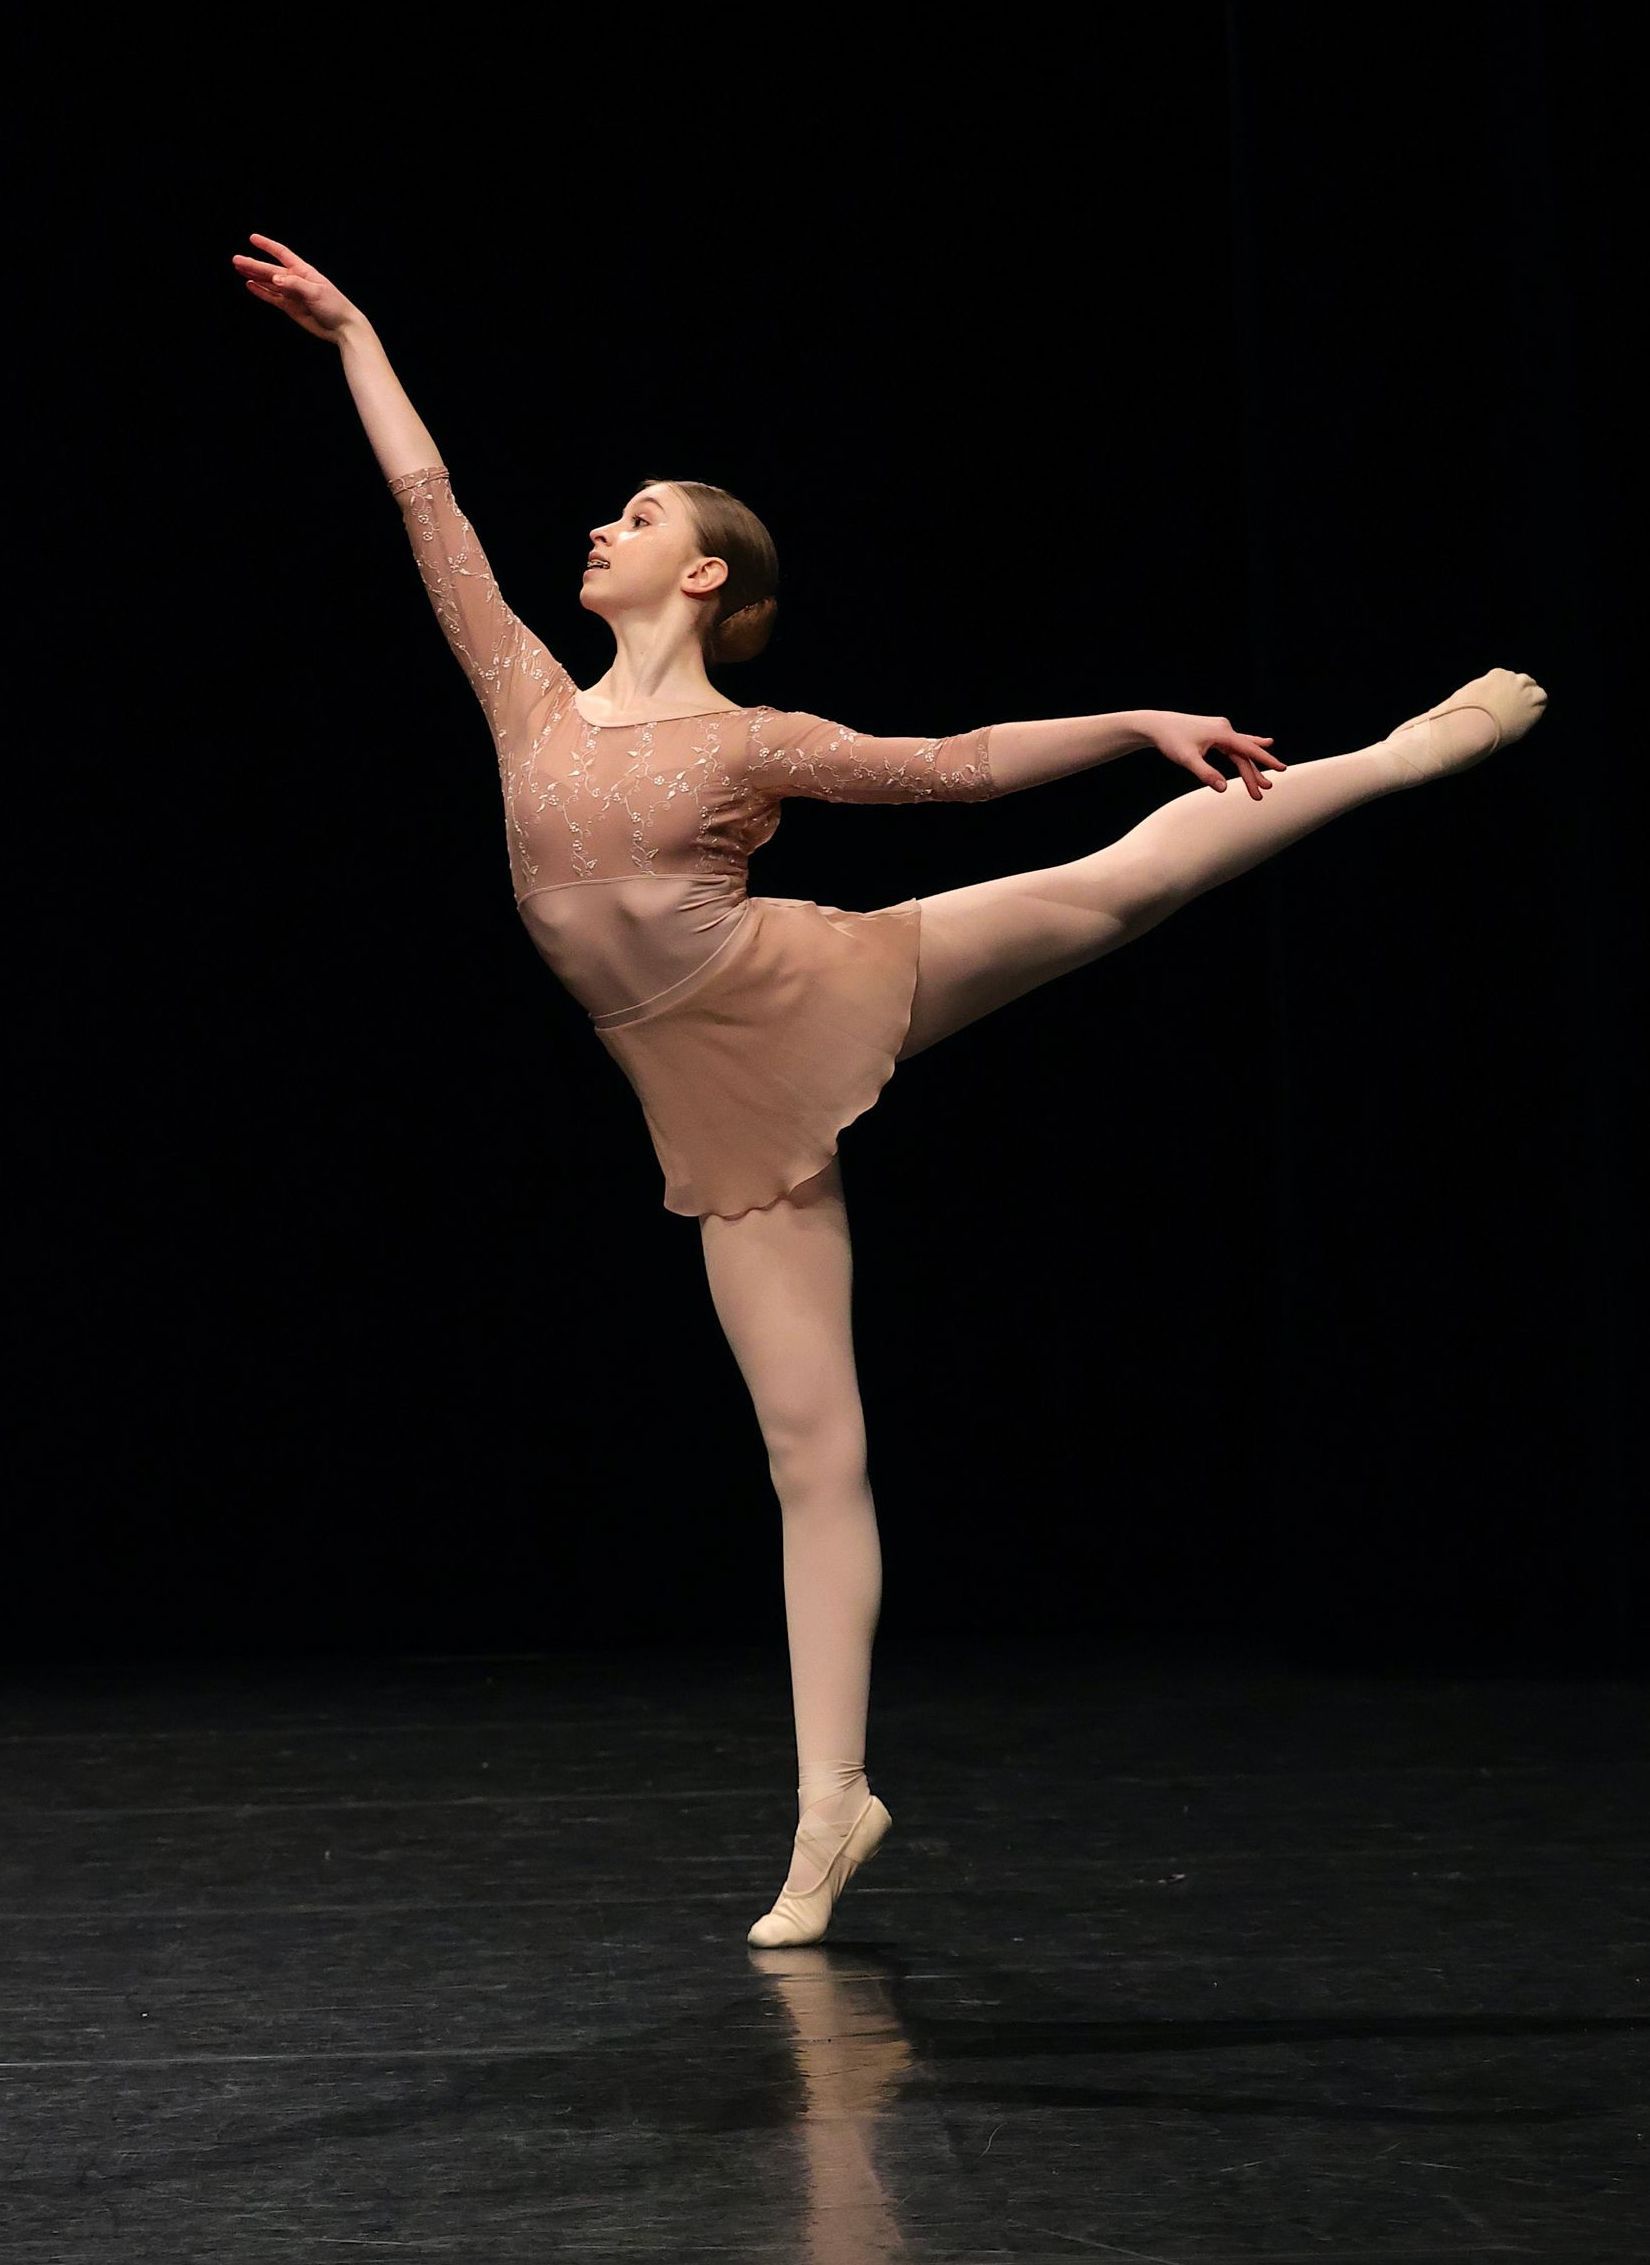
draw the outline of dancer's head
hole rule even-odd
[[[704,482],[648,480],[632,495],[618,519],[590,529],[591,554],[581,583],[581,604],[615,626],[622,617],[662,626],[679,618],[699,640],[706,666],[752,658],[767,644],[777,609],[777,554],[770,534],[755,513],[724,489]]]

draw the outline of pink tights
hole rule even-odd
[[[728,1219],[710,1213],[700,1223],[713,1302],[757,1410],[782,1515],[784,1585],[799,1774],[799,1815],[816,1808],[832,1826],[849,1826],[866,1799],[865,1748],[873,1638],[880,1610],[882,1574],[879,1534],[867,1472],[866,1438],[850,1328],[852,1249],[838,1159],[773,1205]],[[794,1863],[789,1885],[811,1888],[818,1874]]]

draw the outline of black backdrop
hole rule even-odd
[[[883,1634],[1058,1629],[1255,1643],[1321,1659],[1618,1665],[1643,1659],[1645,1559],[1629,1320],[1641,1286],[1636,616],[1624,592],[1630,98],[1602,11],[1517,5],[1379,14],[1187,6],[995,25],[989,50],[834,18],[682,19],[666,46],[633,19],[452,21],[361,56],[270,26],[89,44],[37,25],[18,54],[14,497],[23,630],[14,677],[14,1292],[26,1350],[15,1366],[9,1656],[649,1643],[722,1634],[782,1643],[778,1516],[752,1411],[709,1304],[695,1223],[669,1214],[636,1100],[515,918],[486,724],[439,636],[332,351],[245,295],[228,262],[256,228],[296,246],[369,311],[514,604],[586,684],[610,650],[575,598],[586,533],[646,475],[720,480],[769,520],[784,566],[780,633],[727,690],[893,732],[1147,705],[1222,712],[1299,760],[1360,745],[1492,664],[1531,670],[1551,699],[1536,736],[1459,779],[1354,812],[1149,934],[905,1064],[841,1149],[855,1245],[857,1337],[887,1575]],[[858,908],[1080,855],[1191,783],[1142,754],[984,807],[870,809],[791,802],[751,887]]]

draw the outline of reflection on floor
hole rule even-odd
[[[785,1873],[795,1784],[783,1653],[386,1659],[14,1674],[0,1731],[4,1841],[0,2197],[7,2265],[445,2256],[458,2260],[782,2259],[808,2265],[1066,2259],[1411,2261],[1516,2256],[1642,2265],[1650,2084],[1650,1695],[1635,1683],[1388,1677],[971,1638],[915,1651],[879,1644],[870,1772],[896,1823],[818,1947],[757,1952],[743,1938]]]

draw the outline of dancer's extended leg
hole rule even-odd
[[[1201,785],[1182,792],[1110,846],[1067,863],[923,897],[920,964],[910,1029],[899,1056],[903,1060],[990,1011],[1148,931],[1188,900],[1264,861],[1325,822],[1368,801],[1476,761],[1495,744],[1520,736],[1539,718],[1546,696],[1529,677],[1498,669],[1463,690],[1490,705],[1465,704],[1429,715],[1360,750],[1289,765],[1255,801],[1234,782],[1223,795]]]
[[[882,1574],[880,1543],[867,1466],[867,1442],[851,1335],[852,1256],[839,1158],[774,1205],[733,1218],[705,1215],[700,1222],[707,1277],[715,1308],[754,1403],[782,1516],[784,1585],[798,1760],[798,1813],[827,1840],[847,1831],[867,1801],[866,1737],[873,1640],[880,1611]],[[798,1845],[784,1886],[802,1893],[819,1883],[818,1862]]]

